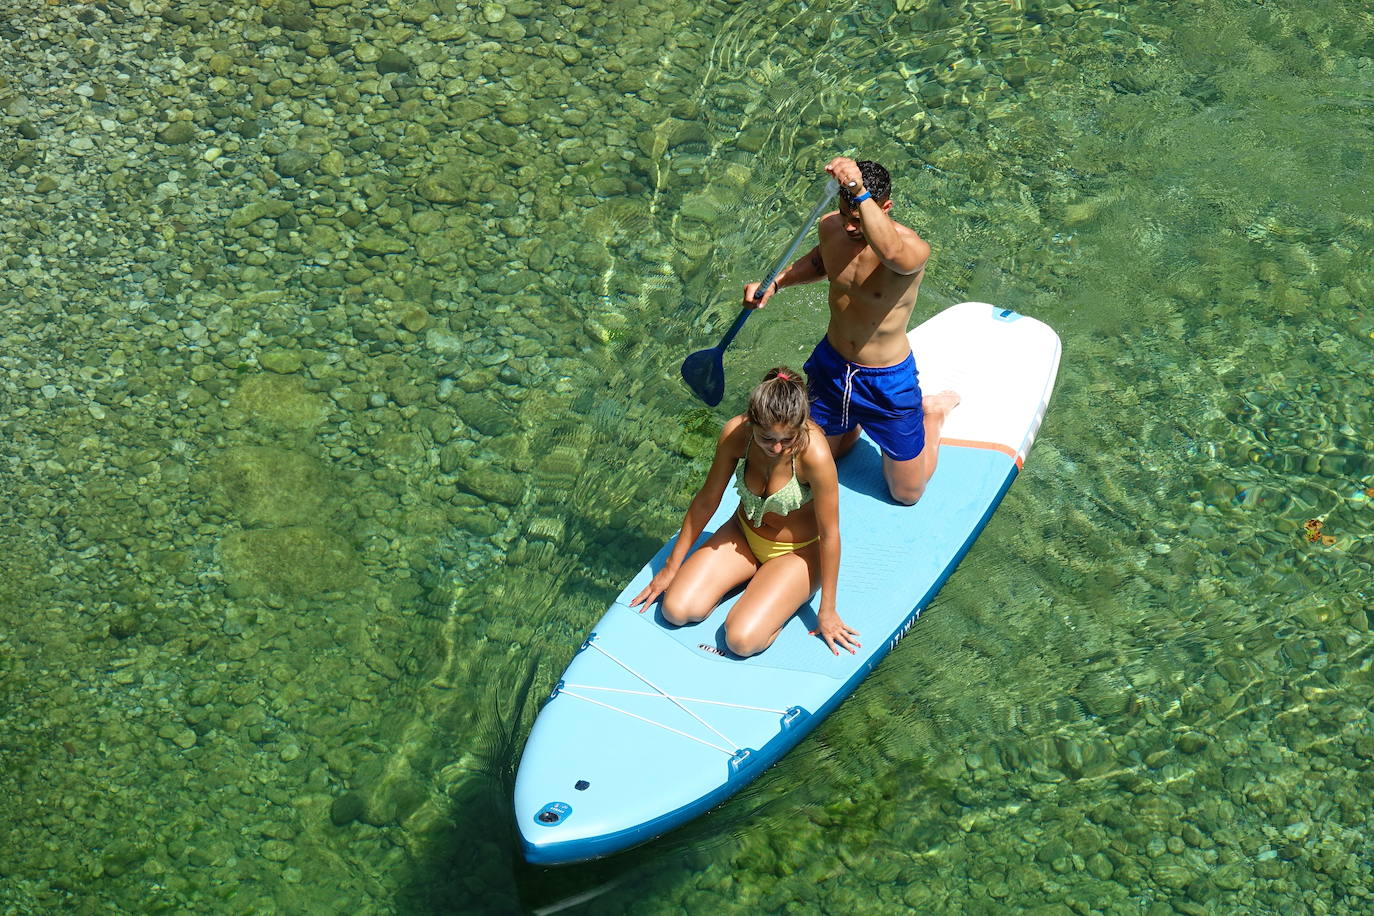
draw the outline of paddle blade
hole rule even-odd
[[[681,374],[683,379],[694,394],[709,406],[713,407],[719,404],[723,396],[725,383],[722,354],[719,348],[709,348],[692,353],[684,361],[681,368]]]

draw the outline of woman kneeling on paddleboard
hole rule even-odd
[[[853,653],[860,635],[840,619],[834,607],[840,552],[837,471],[823,432],[810,418],[806,385],[798,373],[782,366],[769,371],[750,395],[747,411],[725,422],[708,475],[688,508],[679,536],[663,568],[629,605],[648,607],[662,594],[662,616],[675,627],[699,622],[709,616],[728,591],[748,582],[728,616],[725,625],[727,647],[738,656],[753,656],[770,646],[788,620],[819,587],[818,633],[836,655],[841,647]],[[741,504],[734,516],[684,562],[685,556],[717,508],[733,473]]]

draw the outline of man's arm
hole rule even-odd
[[[929,245],[913,230],[901,231],[898,226],[887,214],[885,208],[870,197],[859,204],[856,212],[860,219],[865,239],[884,265],[898,274],[907,275],[915,274],[923,268],[930,255]],[[859,188],[855,194],[863,194],[863,189]]]
[[[746,284],[744,291],[744,306],[750,308],[763,307],[775,292],[784,287],[806,284],[822,279],[827,276],[818,244],[809,254],[804,255],[780,273],[758,302],[753,301],[758,288],[758,283]]]
[[[904,275],[913,275],[924,267],[930,253],[929,245],[910,229],[899,226],[887,215],[892,206],[891,200],[879,201],[871,196],[864,185],[862,172],[855,161],[846,157],[836,157],[824,168],[852,198],[865,198],[850,211],[858,217],[865,240],[886,267],[895,272]]]

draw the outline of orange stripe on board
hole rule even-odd
[[[941,437],[940,446],[949,445],[993,450],[1005,454],[1013,459],[1019,471],[1023,465],[1023,460],[1012,447],[1002,443],[974,440],[953,439]]]

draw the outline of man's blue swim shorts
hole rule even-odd
[[[900,462],[918,457],[924,446],[922,398],[914,358],[910,353],[902,363],[887,367],[870,367],[849,362],[823,337],[803,367],[807,377],[812,418],[828,436],[843,434],[860,425],[889,458]]]

